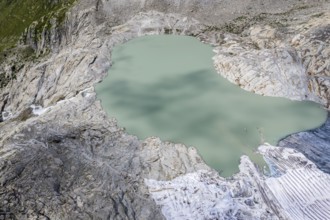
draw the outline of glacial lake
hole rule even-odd
[[[114,117],[118,120],[119,126],[126,128],[127,132],[143,139],[152,136],[160,137],[164,141],[169,141],[195,147],[208,165],[220,172],[221,176],[227,177],[237,172],[240,156],[247,155],[256,163],[262,166],[264,162],[261,156],[255,153],[256,148],[262,143],[266,142],[275,145],[282,138],[295,132],[316,128],[325,122],[328,113],[317,104],[305,101],[301,102],[288,100],[284,98],[266,97],[248,92],[229,82],[214,70],[212,57],[215,55],[211,46],[206,45],[191,37],[177,36],[147,36],[132,40],[124,44],[116,46],[112,52],[112,58],[113,64],[109,71],[108,76],[100,83],[96,85],[96,93],[109,117]]]

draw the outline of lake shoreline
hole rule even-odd
[[[272,161],[278,175],[271,177],[261,175],[250,160],[243,156],[239,167],[241,172],[227,179],[221,177],[204,163],[196,151],[181,144],[163,142],[154,137],[142,141],[126,132],[114,118],[109,118],[96,97],[94,86],[105,77],[112,64],[111,50],[116,46],[143,35],[169,34],[192,36],[205,43],[218,47],[219,66],[225,68],[224,75],[251,92],[262,91],[264,95],[279,94],[288,98],[315,100],[329,110],[330,97],[327,65],[329,45],[327,39],[330,4],[325,1],[303,2],[296,0],[265,1],[261,4],[238,0],[197,2],[192,0],[182,1],[102,1],[78,0],[59,24],[57,19],[50,19],[52,28],[45,27],[41,35],[35,35],[36,22],[31,25],[21,43],[10,52],[0,55],[0,74],[6,78],[0,91],[1,108],[0,141],[0,214],[16,219],[91,219],[174,219],[182,214],[193,219],[203,218],[282,219],[330,219],[327,208],[329,175],[327,169],[330,165],[326,159],[330,157],[327,125],[314,131],[295,134],[282,147],[262,146],[259,150]],[[285,147],[289,142],[298,150]],[[321,170],[315,165],[321,159],[319,166]],[[315,145],[320,147],[314,153]],[[32,45],[36,51],[30,51]],[[29,59],[23,58],[28,53]],[[305,155],[311,155],[310,160]]]

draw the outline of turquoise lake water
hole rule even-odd
[[[206,45],[191,37],[175,36],[147,36],[132,40],[122,45],[116,46],[112,53],[113,64],[108,75],[101,83],[96,85],[96,92],[109,116],[118,119],[119,125],[126,128],[127,132],[135,135],[142,139],[152,136],[159,136],[162,140],[182,143],[197,148],[206,163],[219,171],[221,175],[227,177],[238,171],[239,157],[244,154],[260,165],[264,163],[260,155],[253,153],[258,145],[265,142],[275,145],[278,140],[292,133],[318,127],[326,120],[327,112],[317,104],[305,101],[304,102],[292,101],[284,98],[266,97],[245,91],[217,74],[213,66],[212,56],[214,56],[211,46]]]

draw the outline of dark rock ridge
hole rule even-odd
[[[26,55],[12,52],[2,59],[0,69],[6,78],[0,92],[1,121],[0,128],[0,215],[10,219],[181,219],[179,210],[187,210],[185,218],[228,219],[300,219],[304,216],[309,219],[329,219],[329,194],[326,186],[329,182],[329,175],[319,170],[311,161],[322,159],[317,165],[324,171],[329,172],[328,158],[318,153],[322,147],[328,149],[328,124],[316,130],[292,135],[280,142],[281,148],[264,145],[260,150],[271,165],[272,177],[261,175],[247,157],[242,157],[240,172],[229,179],[224,179],[204,163],[194,148],[188,148],[184,145],[164,142],[155,137],[139,140],[118,126],[115,119],[108,119],[96,97],[93,85],[102,80],[111,66],[111,51],[114,46],[136,37],[151,34],[176,34],[194,36],[204,42],[218,46],[215,61],[216,68],[224,68],[222,74],[230,80],[245,73],[242,68],[233,75],[233,69],[225,65],[232,60],[252,69],[256,67],[249,62],[259,56],[280,47],[279,54],[290,54],[289,63],[281,56],[269,56],[284,70],[301,70],[298,77],[290,77],[289,81],[280,74],[264,65],[261,73],[275,80],[268,80],[250,72],[242,82],[233,80],[245,89],[268,95],[275,95],[298,99],[310,99],[329,107],[329,43],[328,39],[329,1],[300,2],[295,0],[285,1],[191,1],[121,1],[81,0],[67,13],[60,30],[41,35],[40,40],[31,44],[32,34],[26,34],[25,42],[31,46],[21,45],[12,51],[26,49]],[[285,146],[294,147],[308,155],[309,160],[303,155]],[[252,52],[249,58],[239,56],[245,50]],[[318,183],[304,184],[312,176]],[[320,187],[325,189],[323,197],[317,194]],[[297,199],[297,203],[288,205],[291,198]],[[206,202],[194,203],[191,198]],[[35,46],[37,54],[28,49]],[[197,191],[210,193],[208,197]],[[316,149],[314,143],[320,143]]]

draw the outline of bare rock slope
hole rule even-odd
[[[111,66],[111,51],[114,46],[136,37],[151,34],[176,34],[193,36],[216,47],[214,63],[219,73],[245,89],[266,95],[282,96],[293,99],[311,99],[329,108],[329,2],[320,0],[302,4],[298,1],[199,1],[195,0],[177,1],[173,0],[161,1],[102,1],[82,0],[77,2],[67,14],[60,32],[51,33],[54,41],[62,39],[51,47],[41,43],[34,44],[39,57],[26,60],[17,68],[19,56],[10,54],[1,62],[0,71],[5,72],[10,80],[0,91],[1,124],[0,122],[0,218],[13,219],[244,219],[329,219],[330,192],[318,193],[329,188],[329,165],[327,156],[320,156],[314,145],[316,138],[320,146],[329,150],[328,124],[314,131],[295,134],[282,141],[280,146],[297,148],[311,159],[292,149],[263,146],[259,149],[271,165],[271,176],[265,176],[258,171],[247,157],[242,157],[239,173],[228,179],[224,179],[206,165],[194,149],[178,144],[163,142],[155,137],[139,140],[118,127],[115,119],[108,118],[97,100],[93,85],[104,77]],[[50,54],[44,53],[45,48],[51,48]],[[27,48],[23,44],[17,48]],[[321,159],[317,164],[312,162]]]

